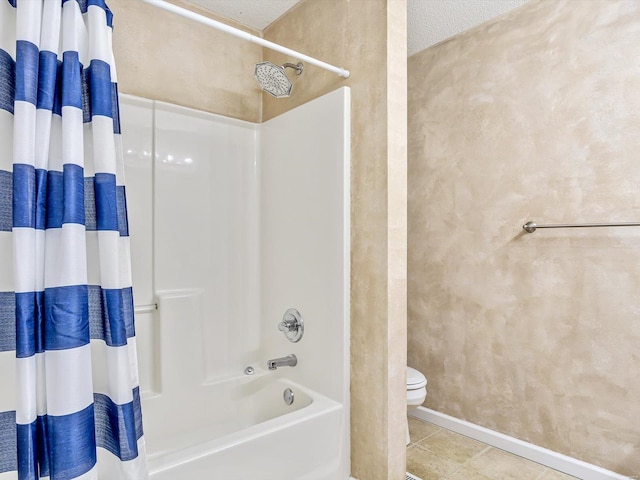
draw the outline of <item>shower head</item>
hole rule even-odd
[[[296,65],[290,63],[286,63],[281,66],[276,65],[270,62],[262,62],[255,65],[255,77],[263,90],[277,98],[289,97],[293,88],[293,84],[288,78],[285,72],[285,68],[291,68],[295,70],[297,75],[301,74],[304,66],[301,61]]]

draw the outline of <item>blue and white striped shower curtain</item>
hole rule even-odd
[[[128,233],[116,81],[112,50],[112,15],[103,0],[0,0],[0,479],[147,479],[139,395]]]

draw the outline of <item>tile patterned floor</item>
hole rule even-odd
[[[480,442],[409,416],[409,424],[411,443],[407,447],[407,471],[425,480],[576,480],[573,477],[487,445]]]

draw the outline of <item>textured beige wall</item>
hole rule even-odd
[[[266,120],[343,85],[350,85],[352,98],[351,239],[352,243],[351,276],[351,395],[352,475],[362,480],[399,480],[404,478],[405,467],[404,420],[406,412],[406,200],[406,0],[305,0],[264,32],[265,38],[351,70],[351,77],[346,80],[308,64],[300,77],[291,74],[295,84],[291,99],[273,99],[265,94],[263,108]],[[265,59],[280,63],[293,60],[265,50]]]
[[[261,91],[253,77],[254,64],[262,59],[261,47],[136,0],[108,0],[109,6],[114,13],[114,32],[113,45],[116,62],[120,92],[168,102],[257,123],[261,118]],[[214,16],[185,2],[176,0],[172,2],[237,27],[241,27],[230,20]],[[259,37],[259,32],[242,28]]]
[[[640,465],[640,229],[543,230],[522,236],[520,225],[527,220],[549,223],[640,221],[640,54],[640,2],[617,0],[535,0],[505,16],[410,57],[409,66],[409,364],[426,373],[430,385],[426,406],[627,475],[638,475]]]
[[[406,480],[406,376],[407,354],[407,216],[407,122],[407,9],[406,0],[388,0],[387,15],[387,172],[387,222],[388,226],[387,251],[388,267],[386,336],[387,350],[387,401],[388,415],[387,451],[389,466],[387,479]],[[352,365],[356,375],[369,375],[371,371],[359,369],[358,358]],[[360,402],[367,402],[367,385],[361,385]],[[375,415],[375,411],[368,410],[360,414],[359,421],[365,421],[365,415]],[[366,128],[366,124],[360,124],[354,135],[362,135]],[[366,205],[361,205],[359,214],[367,218]],[[366,322],[361,319],[360,328],[367,328]],[[360,346],[370,355],[367,344]],[[367,458],[359,457],[360,462],[367,463]],[[363,475],[362,479],[375,478]],[[361,159],[366,165],[366,156]],[[357,270],[353,275],[360,275]]]

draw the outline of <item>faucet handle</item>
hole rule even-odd
[[[288,340],[294,343],[298,342],[302,338],[304,331],[304,323],[301,315],[295,308],[290,308],[284,313],[282,321],[278,325],[278,330],[284,333]]]
[[[278,330],[282,332],[288,332],[296,328],[295,321],[285,320],[284,320],[278,324]]]

